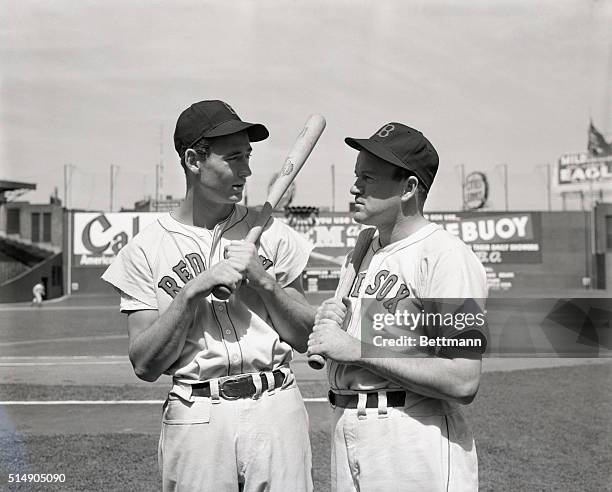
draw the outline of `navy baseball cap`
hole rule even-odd
[[[364,150],[369,152],[389,163],[408,170],[414,173],[427,190],[430,189],[437,171],[439,163],[439,156],[430,141],[419,131],[397,122],[392,122],[385,125],[367,139],[360,139],[349,137],[345,138],[346,144],[359,151]]]
[[[182,112],[177,121],[174,137],[175,149],[182,156],[184,152],[202,138],[212,138],[231,134],[246,130],[250,141],[255,142],[266,139],[270,134],[264,124],[243,122],[232,107],[225,102],[218,100],[205,100],[193,104]]]

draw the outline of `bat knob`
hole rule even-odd
[[[314,355],[309,356],[308,361],[309,366],[313,369],[318,370],[320,370],[324,368],[325,364],[325,360],[322,356],[317,354],[312,354]]]
[[[228,299],[230,297],[232,293],[230,289],[223,285],[220,285],[213,288],[212,293],[217,299],[224,301]]]

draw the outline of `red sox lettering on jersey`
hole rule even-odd
[[[168,294],[173,299],[187,282],[205,270],[205,265],[203,260],[199,253],[193,252],[184,255],[184,259],[182,259],[175,265],[171,268],[175,275],[164,275],[160,280],[157,286]],[[273,266],[273,262],[263,255],[258,255],[265,270]],[[191,271],[187,266],[191,267]],[[178,282],[182,284],[180,286]]]
[[[163,215],[146,227],[119,251],[116,259],[102,277],[122,292],[121,309],[126,312],[153,308],[163,314],[178,294],[192,278],[223,260],[225,247],[231,242],[244,239],[252,226],[255,213],[237,204],[231,216],[211,230],[181,224],[169,214]],[[218,301],[212,295],[198,301],[197,316],[187,332],[185,345],[180,357],[166,372],[182,383],[250,372],[257,372],[289,363],[292,357],[291,346],[279,338],[265,305],[251,289],[241,289],[227,301]],[[285,224],[272,220],[260,239],[258,251],[264,267],[282,288],[302,274],[312,246]]]
[[[362,335],[362,318],[371,316],[374,311],[364,307],[363,300],[377,301],[385,312],[393,314],[402,309],[420,309],[424,301],[430,299],[461,299],[468,298],[480,300],[486,298],[486,272],[472,251],[460,240],[435,224],[429,224],[403,240],[381,247],[377,237],[373,241],[370,249],[364,258],[350,294],[351,314],[346,327],[348,333],[360,339]],[[339,364],[333,361],[328,364],[330,386],[335,390],[370,391],[374,388],[398,388],[396,384],[377,374],[358,366]]]
[[[364,293],[371,297],[373,294],[378,301],[386,299],[383,303],[384,308],[391,314],[395,313],[399,302],[407,297],[411,296],[411,289],[404,283],[399,281],[398,275],[392,274],[386,268],[377,272],[370,284],[364,287]],[[362,287],[363,282],[367,272],[362,272],[358,274],[349,297],[358,298]],[[395,288],[395,294],[391,293]]]

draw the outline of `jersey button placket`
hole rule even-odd
[[[241,363],[240,348],[237,343],[236,337],[228,312],[228,306],[224,303],[217,303],[216,305],[217,317],[219,321],[226,346],[228,351],[230,370],[230,374],[237,374],[241,372],[240,369]]]

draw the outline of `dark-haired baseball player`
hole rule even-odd
[[[312,247],[288,226],[272,220],[256,246],[243,241],[255,219],[255,212],[239,205],[250,171],[251,144],[268,138],[266,126],[242,121],[231,106],[219,100],[196,102],[179,115],[173,140],[187,179],[186,199],[180,208],[149,225],[123,249],[102,277],[121,292],[121,311],[128,314],[129,356],[138,377],[153,382],[163,374],[171,375],[174,382],[164,405],[159,450],[159,460],[164,490],[203,491],[312,491],[310,442],[305,408],[291,368],[292,348],[304,352],[315,312],[305,301],[300,279]],[[216,285],[228,285],[234,293],[227,302],[216,300],[210,293]]]
[[[355,222],[377,227],[377,231],[347,299],[342,302],[330,299],[319,308],[314,329],[309,341],[309,352],[324,355],[328,360],[329,398],[333,408],[332,457],[332,490],[345,492],[478,490],[477,458],[472,435],[459,409],[460,405],[472,401],[479,386],[484,330],[478,320],[487,292],[485,270],[471,250],[457,238],[423,217],[423,205],[438,169],[438,154],[427,138],[419,131],[396,122],[390,122],[365,139],[345,138],[346,144],[359,151],[355,167],[356,180],[351,189],[355,203]]]

